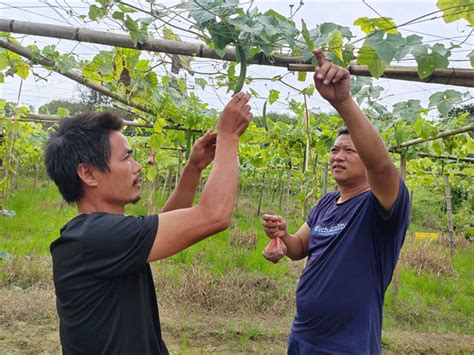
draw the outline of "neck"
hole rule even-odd
[[[106,201],[100,200],[96,200],[92,201],[84,198],[77,202],[77,208],[79,214],[90,214],[96,212],[102,212],[116,214],[124,214],[124,206],[112,205]]]
[[[338,199],[337,203],[341,203],[351,199],[353,197],[370,190],[370,187],[367,182],[365,183],[360,185],[354,186],[339,186],[339,189],[341,194],[339,198]]]

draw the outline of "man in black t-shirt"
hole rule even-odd
[[[56,301],[60,324],[60,338],[64,354],[168,354],[167,349],[162,339],[156,297],[149,262],[166,258],[229,226],[237,189],[239,165],[237,151],[240,136],[246,129],[252,117],[248,103],[251,95],[239,93],[231,99],[222,112],[217,125],[217,133],[207,133],[196,142],[177,186],[159,215],[140,217],[124,216],[124,206],[140,200],[140,165],[132,158],[132,150],[125,136],[120,131],[123,120],[109,113],[85,114],[63,120],[46,145],[45,160],[48,174],[55,182],[66,202],[77,204],[78,214],[62,228],[60,237],[51,244]],[[198,204],[193,208],[192,204],[202,171],[213,159],[214,164]]]

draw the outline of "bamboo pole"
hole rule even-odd
[[[445,189],[445,196],[447,212],[449,238],[449,242],[451,250],[452,251],[454,251],[454,230],[453,226],[452,209],[451,197],[450,184],[449,177],[448,175],[444,175]]]
[[[400,262],[397,262],[395,266],[394,273],[393,273],[391,293],[391,303],[393,308],[395,309],[397,305],[398,301],[399,288],[400,280]],[[400,157],[400,175],[401,177],[405,182],[406,178],[406,169],[407,163],[406,156],[401,154]]]
[[[435,70],[432,74],[426,78],[422,79],[419,76],[417,67],[389,66],[385,68],[381,78],[430,83],[442,84],[469,87],[474,87],[474,70],[472,69],[457,68],[439,69]],[[368,69],[368,66],[362,65],[350,65],[348,69],[351,74],[357,76],[372,77],[372,75]],[[315,65],[309,64],[292,64],[288,64],[288,70],[291,71],[314,72],[315,68]]]
[[[390,147],[389,150],[395,150],[406,147],[418,144],[425,142],[434,140],[442,138],[453,135],[455,135],[466,132],[473,131],[474,129],[474,123],[467,126],[461,127],[456,129],[445,131],[437,135],[437,136],[426,139],[419,138],[405,142],[397,146]]]
[[[0,19],[0,31],[46,37],[58,38],[75,41],[93,43],[125,48],[130,48],[149,51],[221,60],[232,61],[236,61],[236,49],[228,47],[223,57],[221,57],[212,49],[201,42],[189,43],[191,42],[175,41],[150,38],[143,43],[135,45],[128,34],[119,34],[102,31],[98,31],[68,26],[52,25],[48,24],[7,19]],[[278,55],[266,56],[262,52],[246,62],[246,63],[285,67],[290,63],[298,63],[302,62],[302,57],[295,57]]]
[[[328,173],[329,167],[327,163],[325,163],[324,166],[324,174],[323,191],[323,197],[326,193],[327,195],[328,187]]]
[[[103,86],[92,82],[86,79],[80,74],[70,71],[62,72],[55,62],[40,55],[33,54],[32,51],[9,40],[0,39],[0,47],[7,49],[33,62],[49,68],[54,71],[66,77],[92,89],[104,95],[124,104],[135,108],[143,112],[154,115],[154,111],[142,105],[132,102],[126,98],[119,94],[111,92],[110,90]]]
[[[33,122],[57,123],[62,119],[69,117],[69,116],[65,117],[57,115],[35,114],[29,114],[29,117],[17,118],[18,121]],[[133,121],[121,120],[125,126],[147,128],[152,128],[155,126],[151,123],[145,124]],[[198,133],[204,133],[200,130],[195,130],[189,129],[183,126],[165,126],[162,128],[167,130],[186,131],[190,131]]]
[[[0,31],[71,40],[127,48],[157,52],[229,61],[236,61],[236,52],[234,48],[228,47],[223,57],[219,56],[214,50],[200,42],[193,43],[180,41],[173,41],[149,38],[144,43],[135,45],[129,35],[112,33],[103,31],[97,31],[79,28],[7,19],[0,19]],[[437,70],[428,78],[420,79],[416,67],[404,67],[390,66],[385,69],[383,77],[393,79],[445,84],[461,86],[474,87],[474,70],[454,68]],[[286,67],[291,71],[314,71],[313,64],[303,64],[303,58],[299,56],[276,55],[268,56],[261,52],[252,58],[247,60],[247,64],[255,64],[282,67]],[[353,75],[372,77],[366,66],[354,65],[348,67]]]
[[[435,155],[423,153],[416,153],[417,155],[417,157],[424,157],[437,160],[445,159],[446,160],[453,160],[465,162],[474,163],[474,158],[464,157],[463,158],[454,156],[444,155]]]
[[[263,173],[262,182],[262,186],[260,190],[258,202],[258,208],[257,206],[256,216],[259,217],[260,215],[262,204],[263,197],[265,188],[266,172],[265,170]]]

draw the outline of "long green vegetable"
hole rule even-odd
[[[236,45],[236,58],[241,67],[239,77],[234,87],[234,94],[239,92],[242,90],[246,77],[247,64],[246,62],[245,51],[243,47],[239,45]]]

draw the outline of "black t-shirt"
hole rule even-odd
[[[64,354],[169,354],[162,339],[155,291],[150,267],[147,259],[155,238],[158,225],[158,216],[135,217],[103,213],[82,214],[74,218],[61,229],[61,236],[50,245],[53,262],[53,273],[56,292],[56,301],[60,324],[60,338]]]

